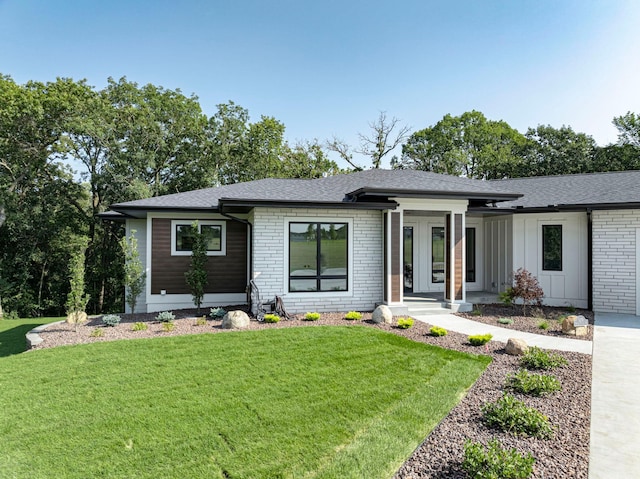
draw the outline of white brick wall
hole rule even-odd
[[[594,311],[636,314],[637,289],[636,252],[636,231],[640,226],[640,210],[594,211],[592,216],[593,224],[593,307]]]
[[[271,300],[276,295],[283,297],[286,310],[290,312],[316,311],[320,312],[354,310],[366,311],[374,309],[375,303],[383,301],[383,259],[382,216],[381,211],[265,208],[255,208],[253,216],[253,264],[253,274],[263,300]],[[289,218],[303,220],[311,218],[320,221],[342,220],[350,221],[352,226],[349,231],[352,248],[350,252],[349,272],[351,288],[349,292],[295,293],[288,293],[286,241],[288,241],[287,222]]]

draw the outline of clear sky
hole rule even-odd
[[[285,124],[287,140],[328,139],[335,135],[356,147],[358,131],[364,133],[381,110],[417,130],[433,125],[447,113],[457,115],[475,108],[492,120],[503,120],[522,132],[539,124],[566,125],[593,136],[600,146],[617,140],[611,119],[628,111],[640,112],[640,0],[397,0],[391,1],[307,0],[127,0],[0,0],[0,73],[12,76],[17,82],[54,80],[58,77],[85,78],[98,89],[104,87],[109,76],[196,94],[206,115],[213,115],[216,105],[231,100],[248,109],[254,121],[262,115],[273,116]]]

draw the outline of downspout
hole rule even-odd
[[[592,283],[593,277],[593,236],[592,213],[592,209],[588,208],[586,211],[588,224],[587,239],[588,244],[587,246],[588,262],[587,266],[588,270],[587,272],[588,278],[587,277],[588,285],[588,310],[593,311],[593,287]]]
[[[248,226],[249,242],[249,276],[247,284],[247,288],[249,288],[249,283],[253,278],[253,226],[248,220],[236,217],[224,212],[223,209],[224,206],[222,202],[219,202],[219,213],[223,216],[237,222],[242,223]],[[249,289],[247,289],[247,294],[249,294]]]

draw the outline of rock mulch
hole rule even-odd
[[[590,311],[581,309],[571,310],[561,308],[544,306],[540,307],[532,306],[528,307],[526,316],[522,314],[522,307],[518,305],[509,306],[500,304],[482,304],[475,307],[476,312],[456,313],[458,316],[494,326],[537,334],[560,337],[570,339],[587,340],[591,341],[593,337],[594,314]],[[570,315],[583,315],[588,321],[590,326],[586,336],[575,336],[562,333],[562,319]],[[513,324],[502,324],[497,321],[501,318],[509,318],[513,320]],[[547,329],[539,328],[542,321],[548,325]]]
[[[490,429],[481,422],[480,409],[485,402],[495,400],[501,396],[507,374],[517,371],[519,358],[505,354],[503,343],[493,341],[482,347],[471,346],[464,335],[452,332],[442,337],[429,336],[430,325],[417,321],[411,329],[403,330],[388,324],[374,324],[369,313],[363,313],[363,321],[346,321],[343,313],[324,313],[318,322],[303,321],[301,316],[274,324],[265,324],[252,320],[249,325],[250,330],[284,327],[342,325],[358,323],[394,333],[416,341],[474,354],[487,354],[494,358],[492,362],[458,405],[439,424],[397,472],[395,479],[421,478],[455,479],[467,477],[461,468],[465,440],[479,441],[485,444],[493,438],[498,438],[504,446],[517,448],[521,452],[531,452],[537,460],[532,478],[588,478],[591,383],[591,356],[576,353],[560,352],[568,361],[569,365],[552,371],[562,384],[562,390],[547,397],[535,398],[514,394],[518,398],[547,415],[556,429],[554,438],[547,440],[520,437]],[[223,333],[220,320],[208,320],[206,325],[197,326],[194,310],[176,311],[175,330],[164,333],[161,323],[154,321],[155,314],[122,315],[122,323],[115,327],[103,327],[99,318],[93,318],[75,333],[73,324],[55,325],[41,333],[43,341],[36,349],[65,345],[133,338],[172,336],[186,334]],[[132,324],[139,321],[147,322],[149,329],[145,331],[131,331]],[[103,330],[104,335],[100,337],[91,336],[96,329]]]

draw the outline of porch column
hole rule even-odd
[[[471,309],[471,305],[466,303],[465,278],[465,258],[464,215],[452,212],[445,215],[445,249],[446,253],[445,270],[445,298],[449,308],[455,311],[461,310],[466,311]]]
[[[403,297],[402,232],[402,212],[390,211],[385,211],[384,216],[384,303],[388,305],[401,305],[403,302]]]

